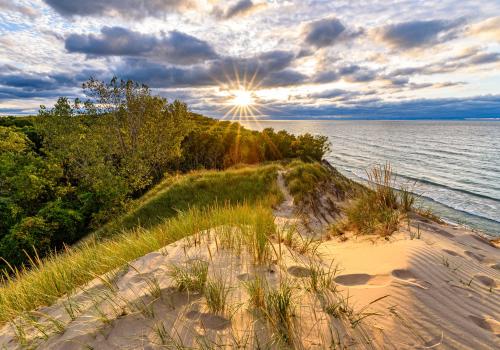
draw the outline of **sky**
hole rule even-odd
[[[51,107],[59,96],[82,97],[81,84],[91,77],[108,81],[114,76],[144,83],[151,87],[154,94],[185,101],[192,111],[223,119],[235,113],[235,104],[248,104],[244,114],[252,114],[257,118],[288,119],[326,119],[345,118],[368,119],[439,118],[500,118],[500,0],[451,0],[429,1],[405,0],[294,0],[106,0],[0,0],[0,114],[34,114],[42,104]]]

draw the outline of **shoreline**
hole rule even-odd
[[[496,225],[500,225],[500,222],[491,219],[486,217],[476,215],[466,211],[454,208],[446,204],[437,201],[427,196],[423,195],[419,195],[413,192],[417,199],[423,198],[424,206],[430,204],[432,210],[432,204],[437,207],[442,207],[453,212],[459,213],[461,215],[492,223]],[[476,233],[479,235],[493,239],[500,239],[500,231],[498,234],[476,227],[472,224],[468,223],[464,223],[458,222],[448,217],[444,216],[443,217],[440,213],[439,217],[448,224],[454,226],[461,227],[467,229]],[[369,182],[353,173],[348,172],[350,176],[345,175],[353,181],[362,185],[366,185],[364,184]],[[336,169],[338,171],[336,167],[331,164],[327,159],[323,159],[322,163],[326,165],[330,168]]]

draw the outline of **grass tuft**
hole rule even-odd
[[[265,307],[266,293],[266,280],[258,276],[255,279],[244,283],[244,286],[249,296],[249,305],[256,309],[262,309]]]
[[[347,224],[349,228],[361,234],[377,234],[384,237],[390,235],[398,229],[401,217],[400,202],[398,193],[395,189],[395,177],[391,167],[388,163],[382,166],[380,165],[374,167],[367,172],[370,188],[363,191],[354,203],[346,210]],[[405,192],[405,197],[406,205],[409,205],[411,201],[409,192]]]
[[[177,289],[181,291],[184,291],[200,293],[204,290],[207,281],[208,269],[208,263],[204,261],[200,260],[194,260],[182,265],[173,265],[168,273],[169,275],[174,281]]]
[[[269,323],[271,324],[275,334],[278,338],[280,340],[287,344],[291,345],[293,343],[294,325],[294,308],[293,291],[290,285],[286,281],[282,281],[277,289],[270,290],[265,296],[265,314]]]
[[[229,293],[229,288],[226,283],[222,278],[217,278],[213,279],[209,279],[206,284],[204,291],[204,295],[206,299],[207,306],[210,312],[217,314],[223,314],[226,308],[226,304]]]

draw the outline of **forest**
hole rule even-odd
[[[294,158],[306,161],[320,160],[329,148],[327,137],[307,134],[295,136],[285,131],[276,131],[270,128],[260,132],[248,130],[238,123],[213,119],[192,112],[186,104],[177,100],[170,102],[165,98],[153,94],[150,88],[140,83],[113,78],[109,83],[90,78],[83,86],[83,98],[72,100],[60,97],[52,108],[41,106],[38,115],[26,117],[0,117],[0,270],[30,265],[34,260],[72,244],[123,212],[130,201],[138,198],[154,185],[165,179],[165,174],[184,173],[199,169],[226,169],[238,164],[252,164]]]

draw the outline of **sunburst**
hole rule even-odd
[[[243,88],[244,89],[239,89],[231,92],[232,96],[232,98],[230,102],[233,106],[237,106],[243,108],[251,106],[255,104],[255,100],[253,96],[253,92],[247,90]]]

